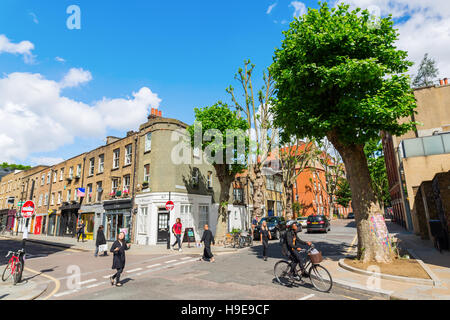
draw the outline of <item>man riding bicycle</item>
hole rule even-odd
[[[297,224],[293,221],[289,221],[286,226],[288,227],[285,238],[286,243],[290,260],[292,261],[291,265],[291,269],[290,273],[295,277],[297,277],[296,270],[297,265],[299,264],[302,271],[302,276],[307,276],[306,271],[305,273],[304,267],[300,253],[301,249],[300,245],[306,245],[311,246],[312,243],[303,241],[298,237],[297,232]]]

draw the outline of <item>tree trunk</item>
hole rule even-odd
[[[253,186],[253,191],[254,193],[252,199],[253,197],[253,217],[257,217],[259,222],[263,215],[263,210],[262,208],[264,204],[264,195],[263,193],[264,181],[261,169],[258,165],[253,165],[255,166],[252,166],[254,178],[253,182],[252,180]]]
[[[373,190],[366,157],[363,149],[363,145],[346,145],[340,142],[338,135],[334,132],[328,134],[328,138],[339,152],[343,158],[352,195],[352,205],[357,229],[358,243],[358,258],[365,262],[369,262],[374,261],[387,263],[392,261],[392,254],[389,236],[384,219]]]
[[[292,198],[292,186],[290,187],[285,186],[285,198],[286,196],[285,205],[286,220],[292,220],[293,218]]]
[[[228,206],[230,195],[230,191],[231,185],[234,180],[234,175],[228,174],[228,170],[227,165],[220,164],[215,166],[216,171],[220,185],[219,205],[218,212],[216,229],[215,236],[215,242],[218,244],[222,244],[225,236],[227,232],[228,222]]]

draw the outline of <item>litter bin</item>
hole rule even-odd
[[[449,246],[448,241],[448,236],[445,231],[441,221],[439,220],[429,220],[430,230],[432,235],[434,239],[434,244],[436,248],[440,251],[444,250],[448,250]]]

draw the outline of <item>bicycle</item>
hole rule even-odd
[[[320,265],[320,263],[323,259],[319,251],[317,254],[312,253],[314,246],[312,244],[308,250],[301,250],[302,253],[307,253],[309,258],[303,270],[301,270],[299,265],[297,265],[297,272],[298,276],[294,276],[291,270],[291,265],[293,262],[285,260],[278,261],[274,267],[274,274],[277,280],[281,285],[290,286],[296,281],[301,281],[304,276],[302,272],[306,272],[307,276],[310,280],[313,286],[320,292],[328,292],[331,290],[333,283],[331,275],[326,268]]]
[[[21,281],[23,269],[23,264],[21,261],[21,257],[25,254],[25,250],[21,249],[16,252],[10,251],[9,251],[5,258],[7,258],[11,255],[12,255],[5,268],[2,275],[2,279],[5,283],[12,275],[14,285],[15,285]]]

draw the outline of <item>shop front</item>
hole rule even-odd
[[[126,239],[128,242],[131,238],[132,203],[131,199],[125,199],[123,200],[112,200],[104,202],[104,210],[105,210],[103,222],[105,232],[105,236],[108,241],[112,241],[116,240],[117,236],[120,232],[124,232],[126,235]]]
[[[47,235],[54,236],[55,236],[56,232],[56,217],[57,219],[56,211],[52,210],[48,215],[48,224]]]
[[[93,240],[94,238],[94,232],[95,218],[95,214],[93,213],[81,213],[81,218],[84,222],[85,224],[85,230],[84,230],[86,238],[85,239],[89,240]]]
[[[34,234],[36,235],[40,235],[42,232],[43,225],[44,219],[43,220],[44,216],[42,215],[37,215],[35,218],[33,229],[32,229]]]
[[[59,227],[58,236],[66,236],[73,237],[76,235],[77,227],[78,215],[78,211],[80,207],[80,203],[64,203],[62,207],[60,208],[61,212]]]
[[[103,218],[104,209],[102,204],[83,204],[80,208],[79,213],[81,217],[84,221],[86,225],[85,231],[86,239],[95,240],[97,232],[99,226],[103,224]]]
[[[7,209],[3,209],[5,210],[0,210],[0,227],[1,229],[4,225],[5,227],[7,226],[8,212],[9,210]]]

